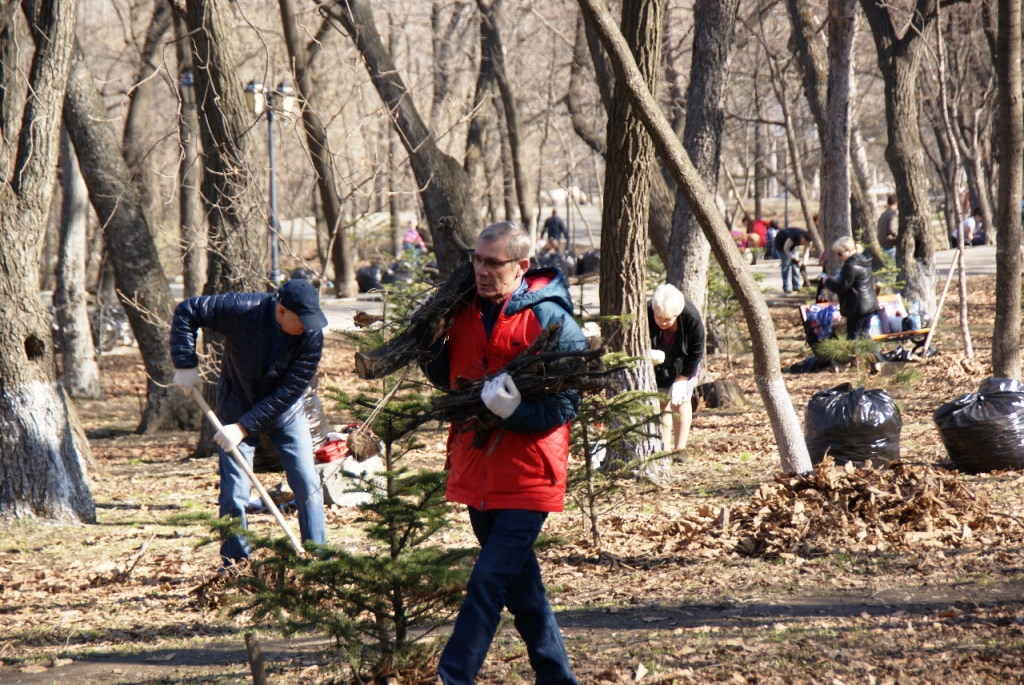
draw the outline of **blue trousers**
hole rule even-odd
[[[780,251],[781,273],[784,291],[795,290],[799,290],[802,286],[798,262],[790,258],[789,254],[783,250]],[[790,274],[792,277],[792,289],[790,285]]]
[[[444,685],[471,685],[483,663],[498,626],[502,608],[507,606],[514,619],[514,625],[526,644],[529,659],[539,685],[579,685],[571,669],[562,638],[546,596],[533,546],[547,517],[546,513],[521,510],[498,510],[482,512],[469,507],[471,525],[481,546],[481,552],[470,576],[465,599],[456,620],[453,632],[441,656],[438,671]]]
[[[311,434],[305,413],[300,412],[294,419],[281,428],[267,433],[279,453],[289,486],[294,493],[298,512],[301,540],[326,543],[323,497],[319,477],[314,466]],[[241,518],[242,525],[246,526],[246,508],[250,499],[251,485],[249,479],[231,456],[218,448],[220,484],[219,515]],[[220,552],[225,564],[249,557],[250,547],[242,536],[233,536],[222,543]],[[258,435],[251,435],[239,445],[238,449],[251,467]]]

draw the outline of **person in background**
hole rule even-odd
[[[648,305],[650,344],[649,357],[654,365],[655,377],[659,391],[665,395],[662,401],[664,443],[667,450],[679,451],[685,449],[692,420],[691,398],[696,385],[705,345],[705,330],[698,309],[672,284],[664,284],[657,287]]]
[[[783,287],[784,293],[790,293],[801,288],[802,284],[800,273],[801,258],[797,251],[802,245],[806,249],[811,243],[809,233],[804,229],[790,227],[780,230],[775,239],[775,248],[780,258]]]
[[[849,237],[842,237],[834,243],[833,250],[842,264],[838,278],[821,277],[824,287],[836,293],[839,297],[840,312],[847,322],[847,338],[851,340],[868,336],[871,317],[878,309],[876,289],[871,267],[871,258],[858,252],[855,242]]]
[[[558,215],[557,208],[552,208],[551,216],[545,221],[542,231],[542,235],[546,235],[558,250],[561,250],[561,241],[564,237],[567,247],[569,236],[565,223]]]
[[[187,298],[174,309],[170,334],[170,352],[176,370],[173,381],[188,393],[201,386],[196,349],[197,330],[204,327],[225,336],[217,395],[217,409],[224,426],[214,437],[219,449],[220,515],[240,518],[244,528],[251,489],[250,480],[229,454],[236,446],[251,467],[260,432],[266,432],[280,455],[288,483],[295,495],[302,541],[326,542],[322,490],[314,464],[312,439],[302,397],[316,373],[321,358],[326,317],[321,311],[317,289],[308,281],[298,277],[283,284],[276,293],[235,293]],[[245,539],[234,535],[223,542],[219,551],[225,566],[249,557],[249,547]]]
[[[411,251],[415,253],[423,254],[427,253],[428,249],[424,242],[413,221],[410,220],[407,224],[407,229],[403,237],[402,244],[403,251]]]
[[[744,219],[744,225],[746,229],[746,240],[745,247],[750,250],[752,257],[752,265],[756,265],[759,257],[761,247],[765,246],[767,237],[768,222],[760,219],[753,220],[749,216]]]
[[[877,225],[877,238],[880,249],[895,260],[896,244],[898,237],[898,214],[897,209],[898,199],[896,195],[890,194],[887,199],[887,208],[880,216]]]
[[[575,391],[552,393],[542,398],[524,398],[504,368],[552,324],[559,323],[558,349],[566,352],[590,349],[590,345],[573,318],[573,303],[564,276],[556,269],[529,270],[530,235],[515,223],[505,221],[490,225],[478,235],[471,258],[475,270],[476,293],[471,303],[461,309],[423,369],[435,387],[454,388],[459,380],[488,378],[481,390],[481,410],[497,417],[497,426],[484,432],[467,425],[451,425],[447,446],[447,500],[467,506],[471,527],[481,546],[451,636],[439,659],[438,674],[444,685],[469,685],[475,682],[500,622],[502,610],[507,607],[524,642],[537,682],[553,685],[578,685],[545,590],[533,546],[549,513],[564,511],[571,420],[577,415],[580,399]]]
[[[776,221],[774,219],[769,222],[765,238],[765,250],[767,259],[778,259],[778,255],[775,248],[775,239],[780,229]]]
[[[958,229],[954,229],[950,236],[950,245],[951,249],[956,249],[959,245],[959,235],[958,230],[963,232],[964,246],[968,247],[975,244],[976,235],[982,225],[982,214],[980,208],[975,208],[971,214],[964,219]],[[979,244],[984,244],[984,235],[982,231],[981,236],[982,242]]]

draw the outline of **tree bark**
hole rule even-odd
[[[816,124],[819,140],[825,140],[827,100],[827,58],[826,48],[813,21],[808,0],[787,0],[786,4],[792,27],[791,39],[797,49],[803,77],[803,85],[808,104]],[[852,230],[860,232],[876,264],[882,264],[882,257],[876,234],[876,213],[868,193],[869,185],[856,173],[851,178],[850,191]],[[853,149],[850,156],[858,154],[858,149]]]
[[[488,131],[494,120],[491,107],[495,79],[494,64],[490,42],[490,33],[481,19],[479,34],[480,49],[478,70],[473,101],[473,107],[468,127],[464,165],[470,188],[485,188],[488,186],[485,170]],[[488,189],[484,194],[491,195]]]
[[[107,117],[106,110],[76,41],[64,102],[63,117],[89,190],[90,199],[104,229],[104,245],[117,247],[117,258],[109,260],[114,276],[118,297],[130,321],[147,373],[147,403],[137,431],[147,433],[161,429],[180,429],[196,426],[202,417],[194,403],[172,384],[174,370],[169,351],[169,324],[172,316],[173,298],[159,259],[159,254],[129,169],[121,151],[117,133]]]
[[[998,28],[997,55],[993,55],[998,81],[998,101],[997,136],[1000,143],[997,150],[999,180],[998,184],[997,225],[999,239],[997,245],[996,303],[992,353],[994,376],[1021,379],[1020,344],[1021,268],[1021,229],[1022,155],[1024,151],[1021,58],[1021,5],[1013,0],[997,0]]]
[[[724,119],[724,97],[739,5],[739,0],[696,0],[694,7],[694,39],[689,83],[686,94],[686,114],[683,129],[683,145],[709,192],[717,193]],[[706,312],[708,273],[710,247],[681,190],[677,188],[668,252],[670,259],[666,262],[667,280],[678,287],[689,301],[693,302],[700,312]]]
[[[849,198],[851,190],[850,165],[851,125],[850,118],[853,93],[853,48],[856,24],[856,0],[829,0],[828,45],[829,65],[824,136],[822,142],[820,216],[820,230],[824,241],[827,271],[833,274],[841,265],[832,247],[838,238],[852,236]]]
[[[516,205],[515,178],[513,166],[513,158],[504,111],[495,107],[497,111],[497,121],[499,137],[499,156],[502,173],[502,192],[505,221],[515,221]]]
[[[481,30],[489,32],[488,41],[491,52],[495,81],[499,90],[504,111],[504,121],[507,131],[509,150],[515,182],[516,194],[520,215],[520,223],[525,230],[532,232],[537,213],[532,204],[530,185],[523,158],[521,133],[518,110],[504,59],[505,50],[498,25],[498,11],[501,1],[487,0],[476,0],[481,16]]]
[[[0,187],[0,299],[18,305],[5,310],[5,324],[0,331],[0,518],[40,517],[60,520],[94,522],[96,511],[85,473],[84,460],[76,444],[68,413],[56,376],[50,321],[38,287],[40,252],[54,185],[54,175],[58,160],[60,113],[74,42],[76,4],[75,0],[46,0],[25,3],[25,12],[36,46],[28,81],[28,96],[24,102],[20,131],[11,121],[4,121],[4,130],[19,131],[13,173]],[[5,118],[18,115],[5,109]],[[17,65],[5,64],[5,71]],[[11,52],[0,50],[5,58]]]
[[[888,141],[885,154],[894,178],[899,211],[899,233],[896,258],[900,280],[904,281],[903,296],[907,302],[918,301],[922,309],[931,315],[935,309],[935,278],[934,245],[930,228],[930,209],[927,177],[925,172],[923,146],[920,135],[917,81],[925,32],[935,16],[935,0],[917,0],[910,24],[899,37],[887,6],[876,4],[874,0],[860,0],[871,29],[877,52],[877,62],[883,77]]]
[[[89,206],[87,188],[66,130],[61,128],[60,166],[62,171],[63,200],[58,264],[53,302],[60,331],[64,387],[70,397],[95,399],[101,397],[100,378],[87,307],[87,297],[85,272],[86,254],[86,234]]]
[[[199,191],[201,180],[201,171],[198,146],[199,136],[199,121],[195,103],[180,99],[179,141],[181,157],[179,164],[179,219],[182,260],[183,291],[185,299],[202,294],[205,277],[206,238],[204,221],[201,210]],[[192,56],[183,21],[180,17],[175,16],[177,40],[175,44],[178,60],[178,75],[179,83],[186,74],[193,79]]]
[[[599,0],[579,0],[582,9],[600,37],[612,61],[618,91],[624,91],[654,142],[663,161],[667,165],[711,244],[712,249],[743,309],[750,333],[754,356],[754,378],[771,421],[784,471],[809,472],[811,466],[801,427],[782,378],[778,355],[778,344],[772,321],[762,295],[746,265],[738,253],[711,194],[704,187],[695,168],[662,112],[647,83],[631,54],[628,44],[616,28],[608,11]]]
[[[19,11],[20,3],[15,0],[5,0],[0,7],[0,115],[3,119],[2,140],[0,144],[0,171],[4,178],[9,178],[11,169],[17,150],[18,128],[21,123],[20,114],[23,108],[26,94],[24,74],[19,70],[19,56],[23,39],[24,29]]]
[[[296,17],[294,0],[279,0],[285,39],[297,88],[303,103],[302,120],[310,155],[316,174],[322,210],[334,240],[333,260],[335,273],[335,293],[337,297],[356,297],[358,290],[354,276],[352,252],[347,231],[341,227],[341,202],[338,192],[326,131],[316,111],[316,92],[313,79],[313,65],[320,52],[320,41],[315,41],[308,46],[303,46]]]
[[[352,39],[362,57],[374,86],[389,112],[409,156],[429,225],[436,226],[444,216],[456,216],[460,239],[468,245],[473,243],[479,230],[479,222],[467,176],[462,166],[438,147],[434,134],[424,124],[390,54],[380,39],[368,0],[340,0],[327,11],[339,21]],[[449,275],[458,264],[461,257],[456,247],[443,235],[433,240],[441,274]]]
[[[145,160],[150,148],[145,134],[151,130],[150,112],[152,107],[152,96],[157,69],[162,59],[161,49],[164,44],[164,39],[172,25],[173,15],[167,0],[155,0],[152,17],[146,33],[140,58],[140,65],[135,84],[130,92],[130,102],[126,118],[122,143],[124,156],[150,226],[156,225],[158,217],[153,213],[154,199],[147,177]]]

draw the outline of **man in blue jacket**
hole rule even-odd
[[[312,440],[301,397],[315,374],[321,358],[326,320],[319,306],[319,294],[307,280],[295,279],[283,284],[276,294],[256,293],[236,293],[188,298],[175,308],[170,337],[171,358],[177,370],[173,381],[188,393],[201,385],[195,336],[200,328],[206,328],[225,336],[217,403],[223,429],[214,436],[219,448],[220,516],[239,517],[245,527],[251,483],[228,453],[237,446],[250,465],[260,432],[266,432],[278,451],[297,504],[302,541],[326,542],[322,492],[313,461]],[[223,542],[220,553],[226,565],[248,557],[249,547],[245,539],[235,536]]]

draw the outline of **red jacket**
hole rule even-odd
[[[578,410],[578,396],[573,392],[552,394],[542,401],[523,400],[517,410],[494,429],[483,448],[473,447],[475,432],[466,426],[451,425],[447,447],[449,473],[446,496],[450,501],[465,504],[480,510],[509,509],[555,512],[563,511],[571,420]],[[588,344],[571,315],[572,303],[564,277],[556,269],[529,271],[526,277],[527,287],[509,297],[488,338],[482,318],[479,298],[457,314],[449,331],[445,349],[426,370],[433,383],[454,388],[456,377],[473,379],[497,373],[533,341],[545,327],[556,321],[561,324],[560,348],[568,350],[586,349]]]

